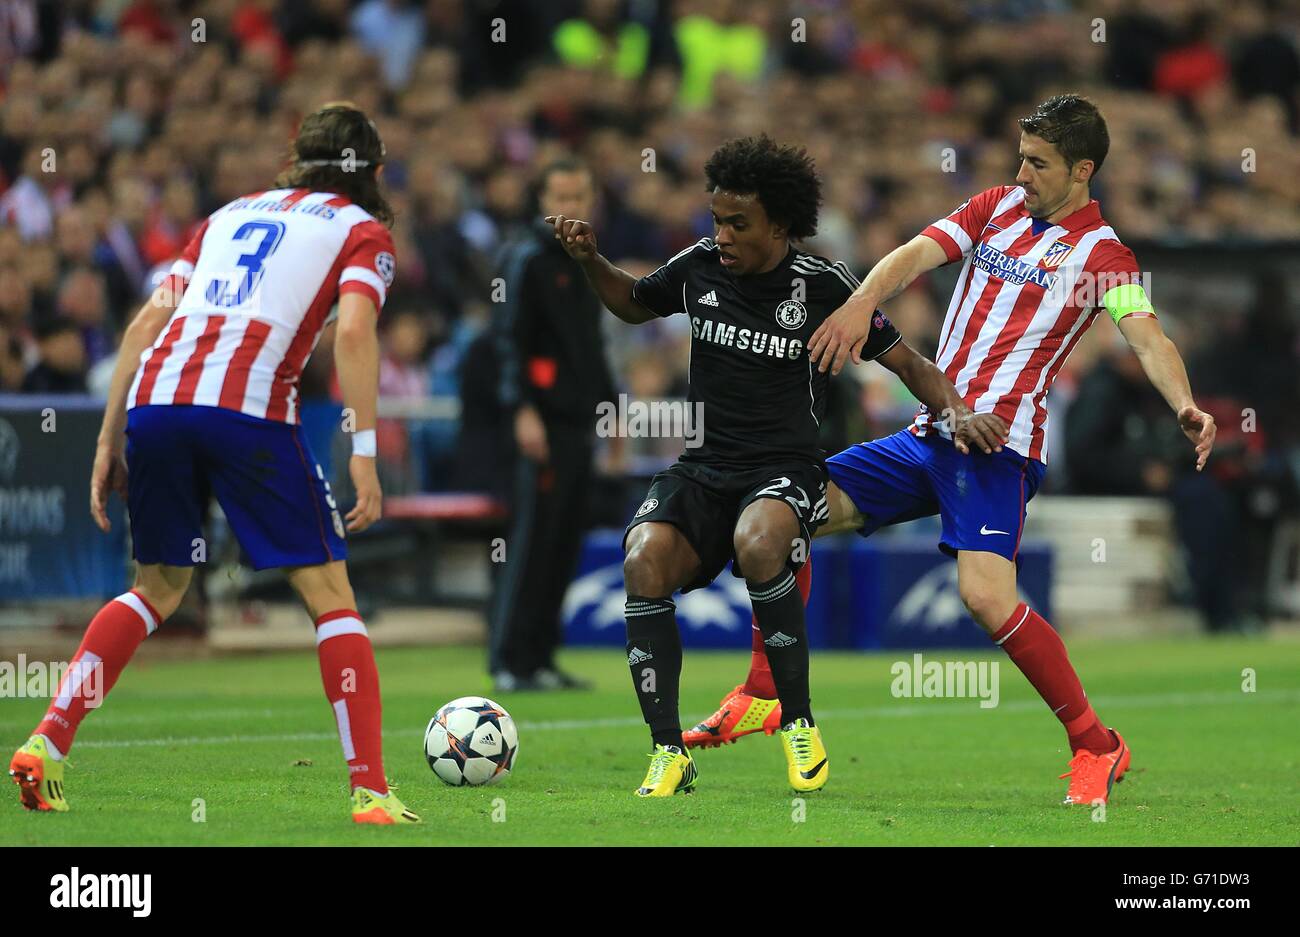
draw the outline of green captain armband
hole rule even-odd
[[[1107,291],[1102,298],[1102,304],[1107,310],[1116,324],[1124,317],[1134,314],[1141,314],[1155,317],[1154,310],[1142,286],[1136,283],[1117,286]]]

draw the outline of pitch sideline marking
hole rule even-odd
[[[1189,705],[1202,705],[1259,700],[1273,702],[1300,701],[1300,690],[1264,690],[1244,695],[1238,691],[1163,694],[1135,696],[1100,697],[1092,701],[1096,706],[1119,708],[1160,708]],[[304,732],[278,734],[174,737],[116,740],[89,740],[78,743],[78,748],[119,748],[268,742],[315,741],[337,740],[336,732]],[[977,714],[999,711],[1024,712],[1040,710],[1045,705],[1042,701],[1024,700],[1000,704],[995,711],[968,705],[970,700],[942,702],[938,705],[919,704],[819,711],[818,718],[891,717],[943,714]],[[518,722],[520,731],[561,731],[643,726],[643,720],[633,717],[603,719]],[[385,736],[411,736],[423,733],[422,729],[408,728],[386,732]]]

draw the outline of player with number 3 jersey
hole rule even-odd
[[[385,149],[374,124],[356,106],[337,102],[304,118],[286,167],[272,188],[236,199],[210,215],[125,333],[110,389],[91,482],[91,512],[102,530],[110,527],[105,508],[110,490],[126,497],[137,570],[134,586],[96,614],[45,717],[11,762],[10,773],[28,810],[65,811],[64,760],[82,719],[113,686],[137,647],[175,611],[206,552],[202,521],[214,496],[253,568],[282,567],[314,620],[321,674],[349,770],[354,822],[385,824],[419,822],[389,791],[383,767],[378,672],[345,568],[345,534],[364,530],[380,517],[382,496],[374,465],[378,367],[377,320],[395,271],[390,209],[378,185]],[[349,471],[358,496],[344,519],[300,428],[299,378],[326,325],[337,319],[334,355],[344,402],[356,419]]]

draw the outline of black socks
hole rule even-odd
[[[634,687],[645,721],[650,728],[654,743],[677,746],[685,750],[678,711],[680,674],[682,665],[682,651],[680,637],[674,614],[676,604],[669,598],[658,599],[629,595],[625,607],[628,662]],[[805,692],[807,686],[805,653]]]
[[[788,724],[799,718],[806,719],[810,726],[814,724],[811,712],[809,681],[809,658],[804,603],[792,571],[787,568],[772,579],[762,583],[746,580],[756,620],[764,641],[766,653],[782,708],[782,722]]]

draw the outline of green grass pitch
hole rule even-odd
[[[593,693],[501,695],[520,727],[521,751],[514,774],[498,787],[453,789],[436,780],[421,755],[422,730],[437,707],[453,697],[486,691],[479,648],[383,650],[378,653],[385,707],[387,769],[404,801],[427,821],[419,827],[363,828],[348,821],[344,766],[314,654],[293,653],[131,666],[105,705],[84,722],[66,779],[71,813],[45,816],[23,812],[12,784],[0,812],[0,844],[923,845],[1288,844],[1300,843],[1300,644],[1293,638],[1072,641],[1071,655],[1102,718],[1122,731],[1134,752],[1131,773],[1115,791],[1103,821],[1089,808],[1064,808],[1065,734],[1016,669],[1000,655],[1000,706],[982,710],[975,700],[897,699],[890,694],[890,664],[911,654],[814,654],[813,699],[832,762],[828,788],[797,801],[786,785],[779,740],[759,735],[696,755],[701,777],[696,795],[644,801],[631,796],[646,767],[648,744],[620,649],[567,651],[565,665],[598,681]],[[686,653],[682,714],[688,722],[707,714],[746,671],[748,652]],[[43,711],[42,700],[5,700],[0,712],[3,741],[17,748]],[[1243,669],[1255,670],[1256,692],[1243,692]]]

